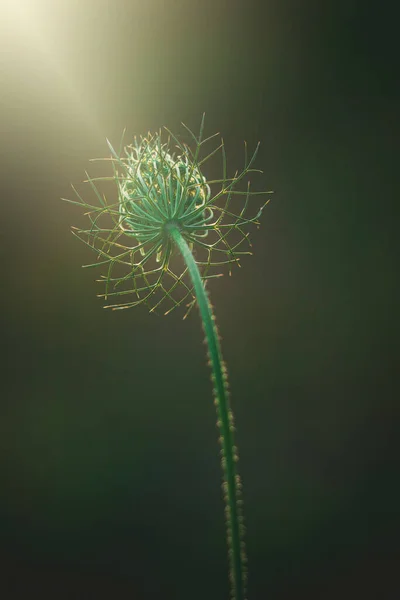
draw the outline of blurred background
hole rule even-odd
[[[397,41],[393,15],[362,2],[196,0],[95,0],[0,0],[0,160],[2,232],[2,388],[0,404],[0,583],[4,600],[37,595],[43,598],[228,599],[227,563],[215,416],[199,318],[195,310],[185,322],[178,310],[167,317],[150,316],[144,307],[115,313],[103,310],[95,271],[80,269],[95,256],[71,235],[69,226],[83,224],[80,208],[59,201],[96,168],[88,159],[107,155],[106,137],[117,144],[125,126],[129,137],[166,126],[186,139],[181,120],[196,131],[205,110],[207,135],[220,131],[225,140],[231,174],[243,161],[243,141],[262,144],[256,166],[265,172],[254,178],[256,188],[276,190],[253,236],[254,256],[242,260],[243,268],[209,285],[229,370],[244,490],[249,564],[249,600],[280,600],[304,596],[312,599],[398,598],[399,481],[398,452],[398,284],[396,260],[399,138]]]

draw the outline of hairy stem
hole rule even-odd
[[[227,374],[222,355],[219,337],[212,308],[197,265],[188,245],[177,224],[171,223],[168,227],[168,233],[181,253],[189,271],[198,305],[206,338],[214,388],[214,400],[217,412],[217,424],[220,434],[223,477],[223,487],[227,528],[227,536],[230,567],[230,577],[233,600],[244,600],[246,573],[244,564],[246,559],[243,538],[243,529],[240,494],[241,483],[236,468],[236,463],[238,459],[237,450],[234,444],[234,428],[233,415],[229,404]]]

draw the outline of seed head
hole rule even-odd
[[[250,196],[272,192],[250,192],[250,181],[244,191],[236,187],[249,173],[257,171],[252,168],[258,149],[258,145],[248,161],[246,143],[244,169],[228,179],[224,140],[205,157],[200,157],[204,146],[219,133],[203,140],[204,114],[198,138],[184,125],[195,144],[192,149],[167,130],[168,138],[163,142],[161,132],[134,139],[134,143],[123,147],[123,141],[117,153],[108,141],[111,157],[104,159],[93,159],[111,162],[114,171],[111,176],[92,178],[87,175],[87,179],[96,199],[96,204],[88,204],[74,188],[78,201],[69,201],[83,206],[90,221],[90,229],[73,228],[73,233],[93,249],[97,254],[97,262],[86,267],[102,266],[107,268],[100,280],[105,286],[105,292],[99,296],[112,301],[106,306],[115,309],[129,308],[145,302],[152,312],[162,304],[169,311],[186,302],[189,311],[195,302],[186,267],[176,254],[168,232],[171,224],[178,227],[191,248],[204,281],[222,275],[220,269],[226,265],[239,264],[240,256],[252,252],[243,249],[244,242],[250,245],[246,228],[251,222],[256,224],[266,203],[251,217],[246,216]],[[201,170],[204,164],[219,152],[222,157],[222,179],[207,181]],[[115,181],[117,200],[111,204],[97,187],[97,182]],[[241,197],[240,206],[235,209],[236,196]]]

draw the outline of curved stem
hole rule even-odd
[[[245,558],[242,517],[240,508],[241,502],[239,498],[241,484],[236,469],[236,463],[238,459],[237,450],[234,444],[234,430],[233,415],[229,404],[227,375],[226,368],[223,361],[219,337],[212,308],[196,262],[177,224],[171,223],[167,226],[168,233],[181,253],[189,271],[198,305],[206,338],[214,388],[214,394],[217,413],[217,424],[220,433],[221,453],[222,457],[221,462],[223,473],[223,486],[227,524],[227,531],[232,597],[236,600],[244,600],[246,574],[244,566]]]

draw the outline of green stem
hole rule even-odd
[[[220,433],[221,453],[222,457],[221,461],[223,473],[223,485],[227,523],[227,531],[232,597],[236,600],[244,600],[246,574],[244,566],[245,558],[242,517],[240,507],[240,479],[236,470],[237,450],[234,444],[234,430],[233,415],[229,404],[227,376],[226,368],[223,361],[219,337],[212,308],[196,262],[177,224],[172,223],[167,226],[169,234],[181,253],[189,271],[201,316],[207,343],[214,388],[215,403],[217,412],[217,423]]]

